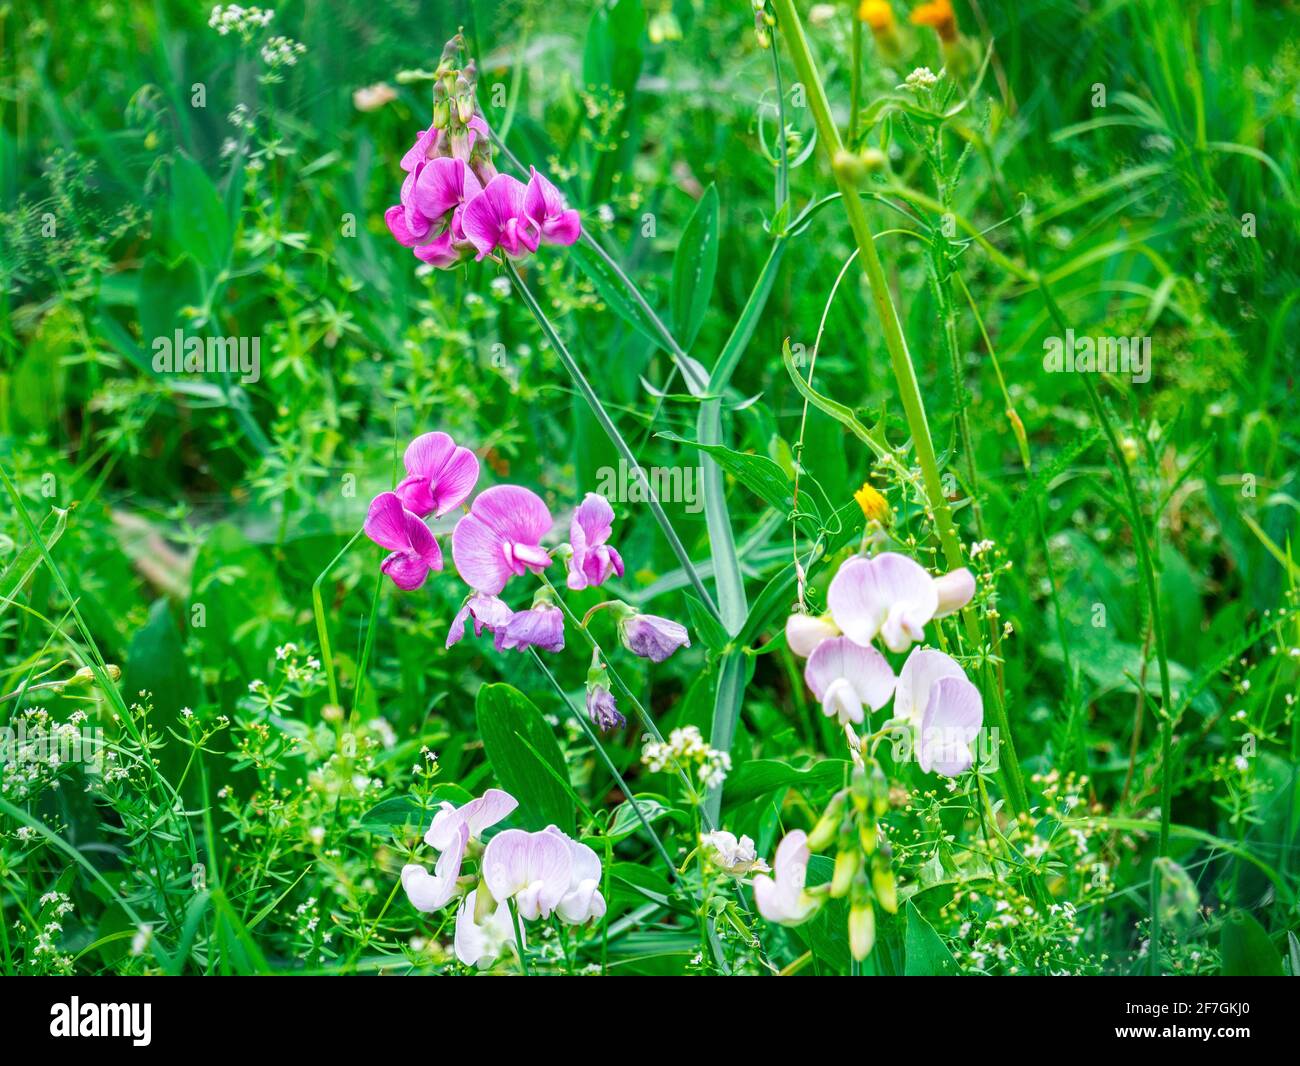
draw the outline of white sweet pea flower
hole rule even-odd
[[[501,902],[513,898],[521,918],[528,920],[549,917],[570,890],[573,863],[568,840],[562,833],[538,832],[511,829],[498,834],[487,844],[482,861],[482,876],[493,898]]]
[[[805,669],[805,680],[816,697],[821,701],[824,715],[838,719],[839,724],[860,723],[864,720],[864,703],[874,710],[883,707],[894,693],[896,679],[888,663],[876,649],[858,644],[846,636],[828,639],[819,644],[810,656]]]
[[[571,838],[556,826],[552,825],[545,830],[563,840],[569,849],[571,861],[569,887],[556,906],[556,911],[561,920],[569,924],[580,924],[603,916],[606,911],[606,903],[599,890],[602,870],[600,861],[595,851],[588,846]]]
[[[734,834],[724,830],[718,830],[700,836],[700,841],[706,856],[714,866],[731,876],[739,878],[754,872],[768,873],[770,869],[764,860],[758,857],[753,840],[746,834],[737,839]]]
[[[964,567],[949,572],[933,580],[938,599],[938,607],[933,617],[939,618],[952,614],[966,606],[974,596],[976,589],[975,579],[970,570]]]
[[[467,824],[462,823],[457,828],[454,836],[445,839],[445,845],[437,861],[434,873],[430,874],[424,866],[417,864],[405,864],[401,872],[401,883],[412,905],[421,912],[428,913],[438,910],[445,906],[455,894],[470,831]]]
[[[463,899],[457,911],[454,939],[454,949],[457,957],[463,964],[485,969],[501,954],[507,944],[516,945],[514,924],[507,904],[503,902],[480,923],[475,922],[478,889],[474,889]]]
[[[401,882],[411,904],[426,914],[440,909],[448,903],[457,891],[463,861],[471,840],[478,841],[483,831],[501,821],[517,807],[517,800],[500,789],[489,789],[485,794],[459,807],[444,801],[424,837],[425,843],[440,853],[433,874],[420,864],[406,864],[401,871]]]
[[[983,705],[980,690],[969,681],[959,664],[946,654],[932,649],[916,649],[909,656],[900,672],[895,699],[896,716],[907,720],[916,730],[918,741],[918,762],[925,773],[933,770],[946,776],[954,777],[968,770],[974,761],[970,746],[978,734],[983,722]]]
[[[778,846],[774,861],[775,869],[774,876],[758,875],[753,882],[755,901],[760,914],[768,921],[786,925],[797,925],[811,918],[817,911],[819,903],[804,891],[810,854],[807,842],[807,834],[802,830],[795,830],[786,835]]]
[[[924,626],[934,617],[939,605],[939,594],[934,581],[925,569],[911,559],[898,553],[886,552],[871,558],[854,557],[842,565],[828,587],[827,602],[836,624],[851,641],[865,647],[879,634],[889,651],[902,652],[924,637]]]
[[[802,613],[795,613],[788,618],[785,629],[787,643],[792,653],[806,659],[822,641],[840,635],[840,630],[829,615],[818,617]]]

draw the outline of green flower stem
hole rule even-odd
[[[965,565],[960,542],[942,486],[940,472],[916,375],[884,271],[875,247],[865,208],[854,183],[835,166],[836,156],[843,151],[843,145],[793,0],[773,0],[782,31],[812,110],[820,142],[830,162],[859,252],[858,260],[866,276],[883,333],[926,492],[948,567],[957,568]],[[994,721],[1007,754],[1002,764],[1011,806],[1017,814],[1028,811],[1027,796],[1006,708],[994,684]],[[968,637],[977,648],[983,641],[975,614],[968,609],[961,612]]]
[[[316,626],[321,649],[321,658],[328,685],[330,703],[335,706],[340,706],[337,681],[335,675],[333,654],[324,612],[322,589],[324,579],[363,534],[364,530],[358,530],[318,575],[312,585],[312,600]]]
[[[666,745],[665,739],[650,715],[611,663],[608,656],[586,627],[585,623],[575,615],[544,573],[538,577],[554,595],[554,600],[564,613],[567,621],[582,635],[592,650],[598,654],[605,665],[611,681],[620,694],[632,707],[636,717],[659,744]],[[694,794],[694,787],[688,773],[674,761],[678,774],[689,794]],[[710,823],[707,827],[712,832],[717,826]]]
[[[575,706],[536,650],[530,647],[530,651],[535,662],[584,732],[604,765],[633,808],[642,827],[652,843],[667,871],[670,882],[675,882],[678,877],[676,868],[660,839],[651,826],[639,802],[610,757],[600,739],[591,726],[584,711]]]
[[[712,597],[708,593],[686,550],[663,509],[647,476],[584,374],[575,361],[535,297],[520,276],[514,265],[507,260],[505,264],[507,272],[515,288],[542,329],[553,349],[591,410],[620,455],[636,473],[646,494],[651,511],[669,543],[670,547],[704,605],[720,621],[721,617]]]

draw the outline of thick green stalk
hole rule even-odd
[[[880,323],[929,503],[948,567],[957,568],[964,564],[959,537],[944,493],[939,467],[917,378],[858,189],[835,162],[844,148],[793,0],[773,0],[782,33],[808,97],[820,143],[827,154],[859,252],[858,259],[866,276]],[[1008,716],[1002,699],[994,698],[994,719],[1007,755],[1002,764],[1012,809],[1017,813],[1027,812],[1028,802]],[[975,614],[966,609],[963,619],[969,640],[977,647],[983,642]]]

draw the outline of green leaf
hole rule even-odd
[[[552,823],[571,835],[575,832],[574,806],[565,788],[557,778],[568,781],[566,764],[551,729],[533,703],[517,689],[505,684],[485,684],[479,689],[476,701],[477,725],[490,763],[501,786],[519,800],[518,821],[526,828],[539,830]]]
[[[170,239],[176,254],[187,252],[212,275],[226,267],[231,247],[231,236],[225,207],[215,186],[201,166],[184,154],[179,154],[173,165],[171,179],[170,220]]]
[[[634,806],[630,801],[624,801],[613,812],[604,837],[614,843],[627,838],[641,830],[642,825]],[[637,800],[648,824],[672,813],[672,809],[655,799],[637,795]]]
[[[782,359],[788,373],[796,388],[805,399],[849,429],[873,451],[878,458],[886,460],[896,467],[898,462],[896,455],[885,439],[882,431],[869,429],[860,422],[849,407],[822,395],[812,388],[799,372],[787,339],[783,345]]]
[[[959,973],[958,965],[943,941],[910,900],[906,905],[905,960],[905,976],[951,976]]]
[[[32,542],[19,551],[0,574],[0,618],[43,560],[40,544]],[[48,550],[56,544],[66,528],[68,509],[53,508],[40,525],[39,535]]]
[[[708,649],[713,652],[720,652],[730,643],[730,638],[725,629],[697,598],[688,593],[684,593],[691,622],[691,629],[701,638]]]
[[[712,445],[691,441],[671,432],[661,432],[658,437],[695,448],[709,455],[725,470],[772,507],[783,513],[788,513],[793,507],[793,488],[790,480],[778,464],[765,456],[737,451],[722,445]]]
[[[626,283],[603,259],[584,244],[579,243],[569,247],[568,256],[592,282],[597,292],[606,305],[629,325],[655,344],[662,346],[662,340],[659,332],[651,318],[629,292]]]
[[[719,201],[716,187],[711,184],[704,192],[686,224],[674,255],[670,306],[675,336],[685,350],[691,350],[707,310],[714,284],[718,254],[718,227]]]
[[[355,823],[357,828],[370,832],[385,833],[396,827],[409,826],[423,828],[426,822],[431,821],[431,810],[444,801],[460,806],[468,802],[473,798],[467,790],[453,782],[436,786],[431,793],[433,802],[430,808],[425,808],[411,795],[392,797],[382,801],[365,812]]]
[[[196,702],[198,691],[192,680],[184,652],[184,643],[168,600],[160,597],[151,605],[146,623],[133,637],[127,656],[125,690],[132,692],[146,690],[152,693],[154,708],[164,722],[180,723],[179,710]]]
[[[1283,976],[1281,957],[1262,925],[1246,912],[1236,911],[1229,915],[1222,927],[1221,936],[1222,976]]]
[[[728,778],[724,795],[726,807],[731,807],[789,787],[823,792],[838,789],[847,783],[850,767],[847,760],[831,759],[824,760],[804,769],[799,769],[779,760],[769,759],[755,759],[746,762]]]

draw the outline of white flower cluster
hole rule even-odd
[[[285,36],[274,36],[261,47],[261,57],[266,64],[273,69],[285,66],[294,66],[301,55],[305,54],[307,48],[302,43]]]
[[[652,772],[661,772],[675,765],[698,764],[697,775],[704,788],[714,788],[721,785],[731,769],[731,759],[729,754],[709,747],[696,726],[687,726],[673,730],[666,742],[649,741],[643,749],[641,760]]]
[[[938,77],[927,67],[920,67],[915,69],[905,78],[904,87],[914,92],[932,89],[938,83]]]
[[[214,6],[211,12],[208,25],[224,37],[234,31],[247,42],[258,30],[266,28],[274,17],[274,10],[251,7],[246,8],[236,4]]]

